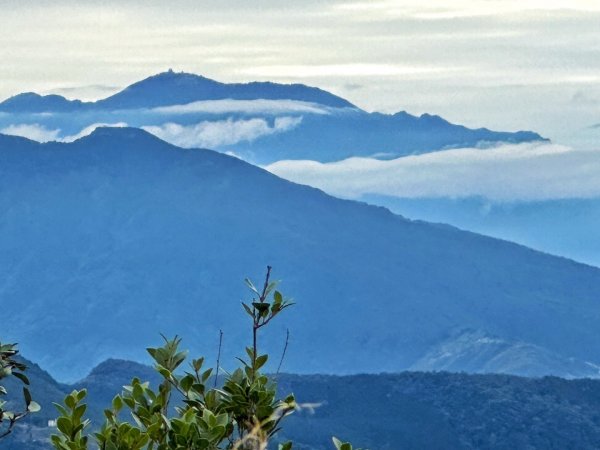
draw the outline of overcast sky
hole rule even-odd
[[[571,143],[573,133],[600,121],[600,0],[460,0],[304,1],[284,2],[280,0],[192,1],[112,0],[79,2],[66,0],[0,0],[0,98],[25,91],[54,92],[71,97],[98,98],[157,72],[171,68],[200,74],[223,81],[271,80],[285,82],[301,82],[326,88],[366,109],[388,112],[435,113],[462,124],[508,130],[532,129],[563,143]]]

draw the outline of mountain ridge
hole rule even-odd
[[[167,71],[149,77],[128,86],[119,92],[108,97],[94,101],[69,100],[62,96],[54,94],[42,95],[31,92],[18,94],[0,102],[0,111],[37,113],[52,112],[69,112],[73,111],[148,108],[186,104],[197,101],[221,99],[249,99],[253,98],[302,100],[337,108],[357,108],[345,99],[318,88],[297,83],[287,84],[268,82],[224,83],[191,73]]]
[[[598,364],[600,353],[594,344],[600,336],[600,269],[447,226],[411,221],[380,207],[334,198],[316,189],[291,183],[238,159],[212,151],[176,148],[141,130],[100,128],[92,135],[69,144],[33,144],[21,139],[0,146],[0,269],[7,281],[0,286],[0,301],[10,319],[3,333],[58,377],[77,377],[108,357],[141,360],[143,349],[158,342],[158,333],[184,336],[184,345],[201,354],[214,354],[220,327],[225,333],[224,359],[231,357],[246,338],[246,324],[238,302],[247,296],[241,281],[247,276],[258,279],[267,263],[275,267],[275,276],[286,280],[281,290],[297,299],[297,304],[269,334],[265,350],[279,353],[286,327],[293,333],[287,366],[293,372],[352,373],[374,370],[392,372],[407,368],[444,343],[450,333],[458,327],[470,328],[506,340],[531,344],[556,360],[564,357]],[[471,359],[455,367],[478,371],[476,351]],[[546,366],[548,374],[562,374],[556,367]]]
[[[262,165],[288,159],[310,159],[322,162],[337,161],[356,156],[389,159],[459,147],[484,147],[488,144],[546,141],[544,137],[532,131],[496,131],[483,127],[471,129],[448,121],[439,116],[426,113],[416,116],[403,111],[393,114],[364,111],[343,98],[319,88],[298,84],[281,84],[269,82],[224,83],[189,73],[163,72],[132,84],[118,93],[95,102],[71,101],[56,95],[21,94],[0,103],[0,130],[48,141],[69,139],[100,124],[121,124],[144,129],[177,146],[187,148],[202,147],[236,155],[255,164]]]
[[[554,377],[528,378],[497,374],[479,375],[445,372],[403,372],[392,374],[367,374],[342,376],[278,374],[276,378],[279,396],[293,391],[298,402],[306,406],[286,419],[278,440],[293,440],[294,447],[304,450],[327,450],[331,448],[331,435],[340,436],[366,448],[385,450],[430,448],[435,449],[562,448],[595,449],[600,438],[600,421],[597,412],[600,407],[600,380],[566,380]],[[114,396],[135,377],[148,382],[155,390],[160,381],[157,371],[147,365],[115,359],[103,362],[77,383],[67,385],[58,383],[38,366],[26,360],[33,398],[42,404],[42,410],[21,422],[5,442],[13,450],[50,450],[48,436],[56,430],[46,424],[57,417],[51,403],[60,401],[73,389],[88,389],[86,417],[92,418],[91,431],[104,421],[102,411],[110,405]],[[20,385],[11,381],[8,386],[9,393],[19,393]],[[362,405],[370,414],[357,413],[356,404]]]

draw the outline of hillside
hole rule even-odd
[[[183,150],[136,129],[100,129],[88,137],[69,144],[37,144],[21,139],[0,139],[0,297],[3,313],[11,318],[2,329],[3,339],[20,343],[22,349],[61,380],[77,379],[107,357],[141,360],[145,348],[158,342],[160,333],[181,335],[194,353],[215,354],[220,327],[224,332],[224,358],[230,361],[246,335],[239,302],[250,295],[241,282],[247,276],[259,280],[267,263],[275,266],[275,276],[284,279],[282,291],[295,298],[298,304],[268,337],[273,352],[280,353],[286,326],[292,331],[287,369],[299,373],[325,373],[394,372],[408,368],[440,349],[454,335],[468,328],[474,345],[461,341],[460,348],[468,350],[451,369],[485,372],[489,366],[500,372],[550,374],[569,376],[596,376],[600,353],[597,343],[600,333],[600,270],[513,244],[444,226],[408,220],[379,207],[333,198],[318,190],[288,182],[237,159],[207,150]],[[519,353],[519,366],[488,364],[504,346],[473,352],[482,335],[511,343]],[[443,360],[438,367],[429,360],[428,369],[445,367]]]
[[[359,445],[378,450],[417,449],[523,449],[527,448],[594,449],[600,440],[600,381],[551,378],[531,379],[512,376],[408,372],[400,374],[338,376],[281,374],[277,379],[280,393],[294,392],[298,401],[311,405],[287,419],[280,438],[292,439],[299,450],[332,450],[330,438],[332,434],[349,439]],[[94,424],[101,423],[103,409],[133,376],[156,383],[157,379],[149,367],[126,361],[111,360],[103,363],[74,386],[63,386],[61,396],[55,390],[55,381],[39,377],[39,369],[30,372],[36,398],[43,398],[43,410],[19,430],[8,442],[12,450],[49,449],[45,440],[52,430],[46,426],[48,419],[54,418],[54,410],[47,401],[59,400],[64,392],[69,392],[73,387],[89,389],[89,406]],[[39,397],[44,389],[49,389],[48,394]]]
[[[395,213],[416,219],[450,224],[466,230],[520,243],[532,248],[567,257],[582,262],[600,267],[600,237],[596,224],[600,223],[600,198],[574,198],[539,201],[511,201],[496,202],[486,198],[418,198],[414,199],[369,195],[363,198],[366,202],[387,207]]]

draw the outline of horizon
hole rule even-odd
[[[272,81],[286,83],[298,82],[328,90],[366,110],[388,113],[404,110],[417,116],[427,112],[467,126],[514,131],[524,129],[535,131],[558,142],[570,144],[577,139],[572,135],[599,122],[596,112],[600,99],[599,53],[593,45],[600,8],[593,1],[505,1],[483,2],[465,0],[449,5],[436,0],[421,6],[415,1],[340,2],[309,2],[285,6],[264,0],[252,8],[239,1],[206,2],[201,9],[196,3],[184,0],[168,5],[147,1],[144,9],[134,0],[119,3],[119,7],[108,10],[96,2],[81,4],[68,0],[50,3],[45,1],[8,2],[0,19],[0,36],[6,44],[0,51],[1,99],[24,92],[51,93],[84,100],[103,98],[149,75],[170,69],[198,74],[223,82]]]

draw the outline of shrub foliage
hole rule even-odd
[[[40,410],[40,405],[32,400],[29,388],[29,380],[24,373],[27,367],[16,359],[19,352],[16,344],[3,344],[0,342],[0,384],[5,378],[12,377],[19,379],[23,384],[23,392],[24,408],[20,411],[13,411],[8,409],[8,402],[2,398],[8,396],[8,391],[1,383],[0,386],[0,439],[10,434],[18,421],[23,419],[30,413],[36,412]]]
[[[91,441],[95,441],[101,450],[132,450],[145,449],[170,450],[264,450],[273,436],[281,429],[282,421],[298,407],[293,394],[278,399],[274,380],[261,372],[268,359],[268,354],[261,354],[259,344],[259,331],[293,303],[277,289],[278,281],[271,281],[271,267],[268,267],[264,282],[260,290],[247,278],[246,283],[252,294],[252,302],[241,304],[252,323],[252,345],[246,348],[244,358],[238,358],[241,365],[235,371],[227,374],[221,386],[217,386],[215,370],[205,367],[205,358],[191,359],[186,370],[182,369],[188,353],[180,350],[181,339],[177,337],[170,339],[163,337],[165,343],[160,347],[147,349],[162,380],[155,390],[148,383],[136,378],[118,395],[114,397],[111,407],[105,410],[105,423],[93,436],[89,436],[90,421],[86,419],[85,390],[75,390],[65,398],[63,405],[56,405],[60,414],[57,422],[58,434],[52,436],[52,443],[57,450],[88,450]],[[333,439],[338,450],[353,450],[350,445]],[[292,450],[292,442],[279,443],[279,450]]]

